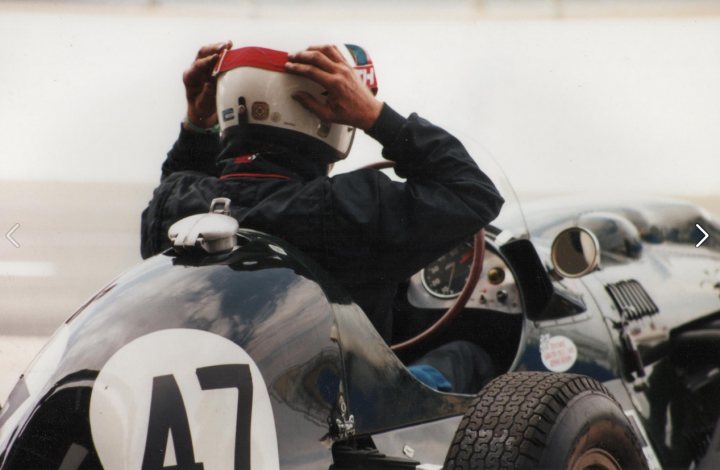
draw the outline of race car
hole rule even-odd
[[[415,274],[399,290],[394,307],[397,326],[392,347],[384,342],[361,310],[336,281],[307,256],[277,237],[243,228],[228,214],[228,200],[214,200],[209,212],[184,219],[169,229],[173,247],[128,271],[104,287],[62,325],[20,379],[0,413],[0,468],[5,469],[334,469],[403,469],[558,468],[581,469],[671,468],[720,468],[720,229],[707,213],[688,203],[666,201],[596,202],[564,198],[519,206],[511,191],[502,191],[508,203],[492,225]],[[488,352],[498,376],[475,395],[440,392],[420,382],[406,366],[437,345],[460,339],[474,342]]]

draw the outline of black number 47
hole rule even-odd
[[[147,438],[141,470],[203,470],[203,463],[195,462],[195,458],[187,414],[179,387],[173,375],[165,375],[152,378],[153,382]],[[247,364],[230,364],[197,368],[196,373],[202,390],[233,388],[238,390],[234,464],[235,470],[250,470],[250,437],[253,389],[250,369]],[[174,446],[176,466],[164,467],[168,436],[171,432]]]

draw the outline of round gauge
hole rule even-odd
[[[466,282],[472,264],[473,252],[473,245],[471,240],[468,240],[426,266],[421,273],[421,277],[423,285],[428,292],[434,296],[445,299],[457,297],[461,292]]]

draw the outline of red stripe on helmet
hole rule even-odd
[[[215,75],[239,67],[245,66],[259,68],[272,71],[281,72],[285,71],[284,65],[288,60],[288,53],[271,49],[256,47],[245,47],[237,49],[224,51],[213,72]]]
[[[232,50],[224,50],[213,71],[213,75],[216,75],[242,66],[253,67],[278,72],[285,72],[285,64],[288,60],[288,52],[259,47],[245,47]],[[377,94],[378,88],[378,84],[377,79],[372,61],[368,57],[366,64],[358,65],[354,59],[351,65],[355,72],[374,94]]]

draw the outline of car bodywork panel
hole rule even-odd
[[[471,403],[472,396],[436,392],[417,381],[375,331],[367,318],[332,278],[307,257],[277,238],[242,229],[237,250],[227,254],[167,253],[156,256],[110,283],[69,319],[25,377],[20,380],[0,415],[0,468],[58,466],[69,458],[79,461],[78,469],[99,467],[101,459],[94,448],[88,411],[95,381],[105,365],[121,348],[148,333],[176,329],[201,330],[229,340],[248,353],[261,372],[272,406],[281,468],[295,469],[328,468],[333,462],[333,444],[375,437],[377,449],[396,457],[440,464],[457,421]],[[687,356],[688,365],[678,363],[677,355],[695,332],[716,328],[720,317],[720,251],[714,242],[698,248],[694,224],[699,223],[716,235],[715,223],[693,206],[671,203],[608,204],[586,202],[568,205],[566,201],[525,206],[531,239],[504,239],[501,229],[488,239],[495,259],[509,270],[522,302],[522,316],[510,308],[499,311],[473,307],[470,314],[480,325],[506,315],[518,329],[514,343],[506,345],[507,370],[553,370],[588,375],[606,383],[642,432],[650,461],[657,457],[664,466],[675,462],[672,450],[682,448],[681,465],[703,453],[677,441],[688,432],[710,439],[720,411],[710,406],[717,383],[706,357]],[[561,279],[549,261],[552,238],[562,229],[578,224],[584,214],[596,214],[595,222],[608,213],[608,227],[621,216],[637,229],[641,246],[633,246],[626,257],[606,249],[598,270],[578,279]],[[574,357],[556,365],[548,361],[548,344],[572,345]],[[613,289],[631,289],[637,295],[626,302],[612,296]],[[36,444],[41,441],[49,451],[39,457]],[[712,454],[703,463],[712,467]],[[55,362],[42,359],[54,355]]]
[[[354,417],[354,432],[368,434],[463,413],[470,398],[437,393],[415,380],[375,333],[366,317],[312,262],[274,238],[250,231],[244,233],[247,244],[232,254],[194,259],[160,255],[118,278],[68,320],[64,327],[68,342],[54,370],[41,389],[32,395],[20,393],[24,386],[21,380],[0,416],[0,426],[12,418],[16,427],[4,444],[1,468],[34,468],[58,466],[78,446],[86,450],[81,468],[97,468],[100,464],[92,442],[88,411],[93,383],[106,362],[124,345],[150,332],[181,328],[202,330],[227,338],[245,350],[253,359],[264,377],[272,403],[282,468],[326,468],[333,462],[328,448],[341,432],[337,426]],[[38,460],[33,444],[42,438],[54,452]]]

